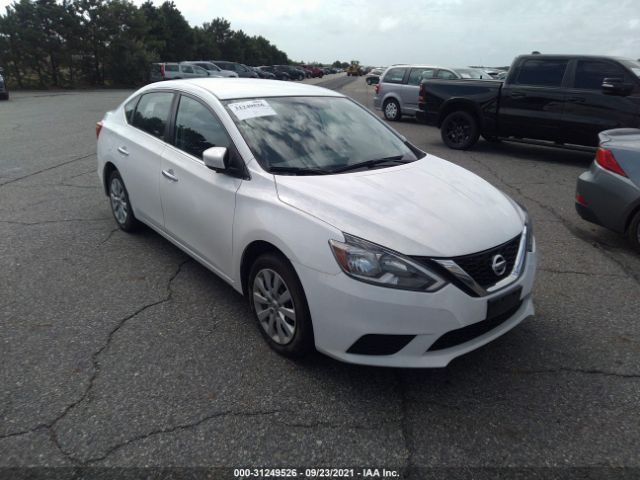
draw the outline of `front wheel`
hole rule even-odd
[[[314,351],[314,339],[312,323],[306,299],[303,288],[295,271],[288,260],[281,255],[273,253],[267,253],[258,257],[251,268],[246,289],[249,297],[249,302],[262,334],[271,348],[280,354],[289,357],[300,357]]]
[[[477,120],[469,113],[464,111],[457,111],[451,113],[446,117],[441,126],[441,136],[443,141],[449,148],[459,150],[466,150],[472,147],[479,140],[479,128]]]
[[[640,210],[634,216],[631,221],[627,233],[628,239],[631,244],[636,250],[640,252]]]

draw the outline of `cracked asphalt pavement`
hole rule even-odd
[[[342,364],[318,354],[298,363],[277,356],[263,342],[244,299],[218,278],[149,229],[130,236],[117,229],[95,171],[95,122],[125,98],[130,91],[15,92],[0,110],[0,467],[40,466],[187,467],[383,466],[400,469],[406,477],[422,478],[425,467],[640,467],[640,257],[617,235],[578,219],[573,206],[575,179],[590,164],[592,155],[525,145],[479,143],[472,152],[451,151],[441,143],[438,130],[409,120],[392,124],[422,149],[472,170],[525,205],[532,215],[541,259],[535,290],[536,315],[493,343],[438,370],[395,370]],[[363,79],[340,77],[320,82],[372,107],[373,92]]]

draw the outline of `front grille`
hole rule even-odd
[[[480,286],[485,289],[490,288],[511,273],[515,265],[522,235],[518,236],[501,245],[484,251],[472,254],[449,258],[412,257],[424,265],[437,271],[464,291],[473,296],[478,296],[478,292],[475,292],[462,282],[459,278],[437,263],[437,260],[452,260],[462,269]],[[506,267],[503,275],[498,275],[493,271],[492,264],[494,257],[499,254],[502,255],[506,262]]]
[[[517,304],[505,312],[492,318],[488,318],[484,320],[446,333],[437,339],[428,350],[430,352],[441,350],[457,346],[472,340],[496,328],[508,320],[518,311],[522,304],[520,300]]]

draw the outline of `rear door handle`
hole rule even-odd
[[[167,170],[162,170],[162,175],[169,179],[170,180],[176,182],[178,181],[178,177],[176,176],[175,175],[173,170],[171,169]]]
[[[117,150],[120,154],[125,156],[129,156],[129,154],[128,150],[124,147],[118,147]]]

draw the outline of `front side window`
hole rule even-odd
[[[419,85],[423,79],[430,79],[434,77],[435,70],[433,69],[417,68],[413,68],[409,74],[408,85]]]
[[[478,69],[466,69],[456,69],[455,71],[460,78],[465,79],[490,79],[491,77],[489,74]]]
[[[276,97],[278,98],[229,100],[224,102],[226,107],[256,159],[266,170],[274,172],[285,169],[328,172],[364,162],[386,159],[401,161],[411,161],[417,158],[414,151],[372,114],[349,99],[337,97]]]
[[[391,68],[386,74],[383,81],[387,83],[402,83],[405,75],[406,69],[404,68]]]
[[[446,70],[439,70],[437,76],[438,79],[442,79],[446,80],[457,79],[457,77],[453,72]]]
[[[568,62],[567,60],[543,59],[529,59],[524,61],[521,67],[515,83],[521,85],[538,86],[561,87],[564,75]]]
[[[142,95],[133,116],[132,125],[158,138],[163,138],[173,99],[173,93],[167,92],[154,92]]]
[[[230,147],[230,141],[223,126],[213,114],[203,105],[199,102],[187,96],[181,96],[179,104],[176,119],[174,145],[178,148],[200,159],[202,158],[202,153],[207,149],[215,146],[220,147]]]
[[[601,90],[603,81],[606,78],[614,77],[624,79],[626,75],[624,69],[617,65],[608,62],[594,61],[584,61],[580,60],[577,64],[574,83],[574,88],[580,89]]]

